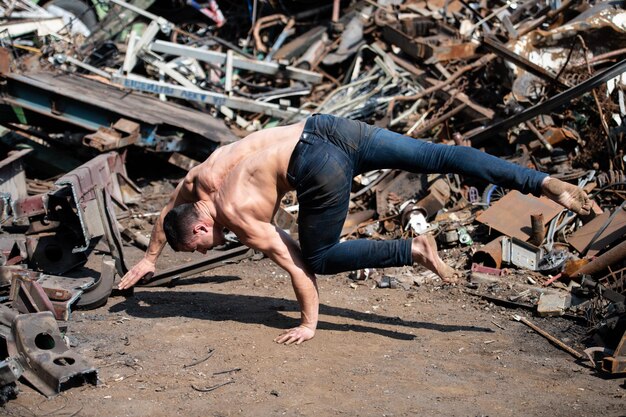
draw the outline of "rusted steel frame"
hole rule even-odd
[[[69,321],[71,314],[71,306],[80,296],[84,290],[80,289],[68,289],[52,287],[47,284],[42,284],[39,280],[56,277],[47,275],[28,270],[14,269],[6,269],[4,270],[12,275],[12,282],[10,298],[13,308],[22,313],[30,313],[46,311],[52,312],[55,316],[56,320],[65,321]],[[60,278],[72,282],[72,278]]]
[[[497,57],[495,54],[487,54],[471,64],[462,67],[445,80],[438,83],[414,95],[408,96],[396,96],[392,97],[392,100],[399,101],[414,101],[442,89],[456,80],[469,71],[482,67]],[[394,56],[391,54],[393,60],[395,61]]]
[[[485,47],[500,56],[506,60],[511,62],[515,65],[522,68],[536,76],[562,89],[566,89],[572,86],[557,79],[556,75],[543,68],[529,60],[517,54],[509,49],[492,36],[485,36],[483,39],[483,43]]]
[[[204,271],[222,266],[228,262],[232,262],[237,261],[251,257],[255,251],[245,246],[239,246],[232,249],[210,255],[203,259],[167,269],[160,272],[150,277],[145,278],[140,281],[138,285],[151,287],[155,286],[164,285],[181,278],[200,273]]]
[[[626,59],[593,76],[587,80],[558,94],[543,102],[533,106],[518,114],[479,131],[467,134],[466,138],[472,140],[474,146],[480,144],[483,140],[487,139],[520,123],[522,123],[539,115],[544,114],[579,97],[609,80],[623,73],[626,69]]]
[[[468,106],[466,103],[462,103],[446,113],[432,120],[430,120],[422,127],[418,130],[413,131],[411,134],[412,137],[420,137],[422,134],[427,132],[433,128],[449,119],[464,110]]]
[[[585,275],[592,275],[598,273],[619,262],[626,258],[626,241],[623,242],[614,247],[582,267],[572,274],[572,278],[579,278]]]

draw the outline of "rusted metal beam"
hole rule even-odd
[[[145,277],[137,285],[150,287],[168,284],[176,280],[222,266],[227,263],[241,260],[253,257],[254,251],[245,246],[239,246],[225,251],[217,251],[203,259],[180,266],[173,267],[162,271],[150,277]]]
[[[466,135],[466,139],[470,139],[475,147],[481,144],[485,140],[507,130],[512,127],[557,108],[584,94],[626,71],[626,59],[599,73],[598,73],[582,83],[568,89],[543,102],[533,106],[522,112],[509,118],[478,131],[471,132]]]
[[[570,88],[571,86],[565,82],[561,81],[556,78],[556,75],[525,58],[508,49],[505,45],[501,43],[493,36],[485,36],[483,39],[483,43],[486,48],[494,52],[506,60],[542,79],[562,89]]]

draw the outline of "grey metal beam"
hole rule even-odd
[[[282,106],[277,104],[260,102],[238,97],[231,97],[223,94],[215,93],[197,88],[193,89],[167,83],[160,82],[145,78],[133,75],[126,76],[114,75],[112,81],[130,89],[168,96],[218,106],[226,106],[235,109],[257,113],[263,113],[272,117],[285,118],[290,118],[294,116],[306,117],[311,113],[294,107]]]
[[[323,76],[316,72],[304,70],[293,66],[285,66],[272,62],[263,62],[236,56],[233,56],[232,67],[270,75],[283,74],[292,79],[315,83],[322,82]],[[160,40],[156,40],[150,45],[150,49],[154,52],[162,53],[193,58],[214,64],[225,65],[227,61],[227,54],[218,52],[199,49],[194,47],[186,46]]]

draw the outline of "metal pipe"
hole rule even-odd
[[[331,19],[333,23],[334,23],[338,22],[339,18],[340,4],[341,0],[334,0],[333,2],[332,19]]]
[[[620,261],[626,259],[626,240],[611,249],[582,267],[572,274],[572,278],[579,278],[585,275],[593,275],[602,271],[610,266],[615,264]]]

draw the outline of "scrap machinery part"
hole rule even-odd
[[[116,152],[110,152],[98,156],[64,175],[55,182],[55,189],[49,192],[20,199],[12,203],[14,219],[28,218],[29,224],[26,240],[26,247],[31,265],[37,269],[54,274],[62,274],[86,261],[85,253],[91,244],[92,239],[105,235],[109,238],[106,232],[110,229],[117,231],[117,224],[112,225],[103,219],[98,201],[98,190],[104,190],[108,196],[106,210],[115,218],[116,207],[123,211],[127,210],[126,204],[137,201],[142,192],[127,176],[123,156]]]
[[[9,357],[16,359],[23,368],[22,377],[45,396],[52,397],[67,389],[87,383],[95,385],[97,381],[97,370],[84,358],[66,346],[54,316],[51,312],[43,312],[27,314],[20,314],[4,305],[0,305],[0,339],[4,339]]]
[[[80,278],[66,277],[44,274],[18,266],[11,266],[7,267],[0,267],[0,274],[11,277],[11,287],[9,297],[13,307],[22,314],[49,311],[54,313],[56,319],[62,321],[70,321],[71,309],[83,292],[94,286],[94,278],[88,277]]]

